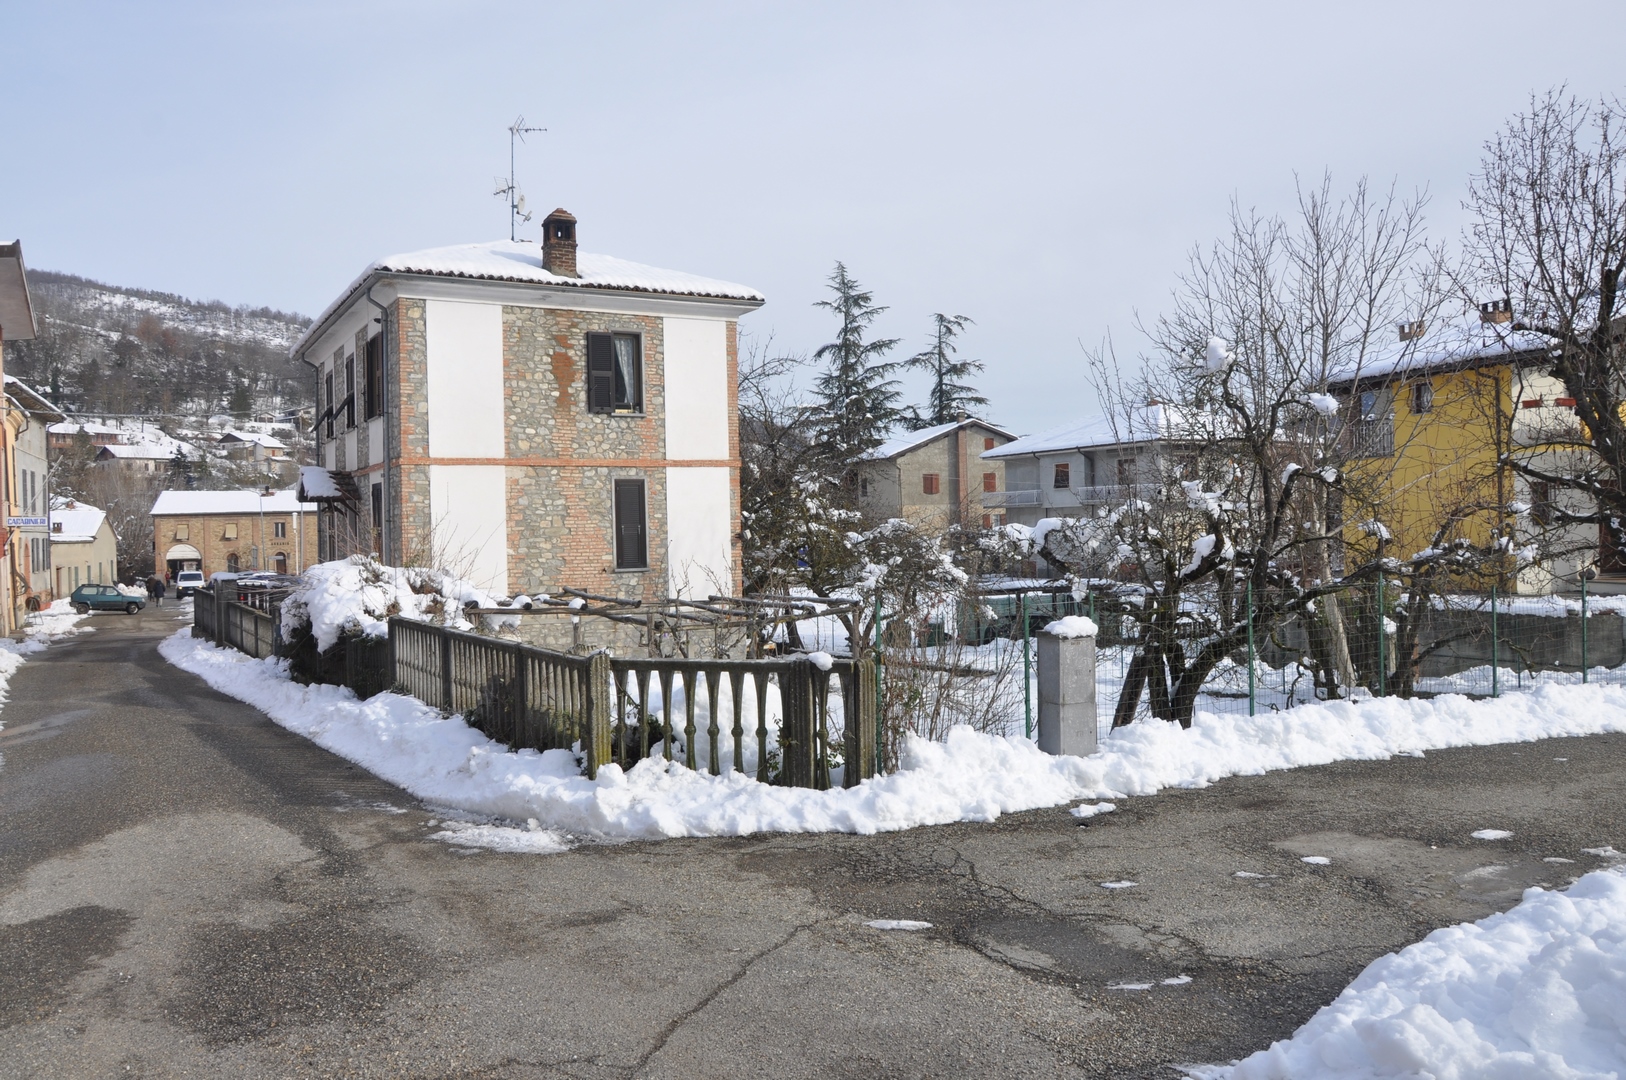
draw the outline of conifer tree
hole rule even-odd
[[[815,351],[814,360],[825,362],[826,370],[816,381],[815,429],[823,454],[845,481],[854,463],[883,442],[887,432],[903,418],[898,402],[901,394],[894,376],[900,364],[881,359],[898,344],[898,338],[866,340],[872,321],[888,308],[874,304],[873,295],[852,279],[843,263],[838,262],[828,280],[834,298],[815,302],[841,319],[836,339]]]
[[[911,426],[921,428],[953,422],[962,411],[969,413],[973,406],[988,404],[988,399],[966,380],[984,368],[983,362],[958,358],[955,340],[973,320],[966,316],[937,313],[933,315],[934,331],[931,346],[907,360],[908,366],[929,371],[933,380],[925,412],[915,410]]]

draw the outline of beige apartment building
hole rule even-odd
[[[902,518],[915,524],[939,529],[954,525],[989,528],[1005,523],[1003,509],[985,510],[984,494],[1005,491],[1004,462],[980,460],[980,455],[1015,440],[1014,434],[975,417],[904,433],[880,445],[860,467],[860,507],[874,518]]]
[[[155,566],[159,572],[171,576],[183,570],[201,570],[206,576],[218,572],[246,572],[254,569],[296,575],[317,558],[317,504],[299,501],[293,490],[271,491],[240,490],[218,491],[161,491],[152,509]]]

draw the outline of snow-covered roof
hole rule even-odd
[[[344,498],[343,493],[328,470],[320,466],[307,465],[300,467],[299,491],[308,499],[326,500]]]
[[[62,420],[66,416],[37,390],[13,376],[5,374],[4,383],[7,394],[25,411]]]
[[[1025,436],[983,453],[982,459],[1001,458],[1144,443],[1180,437],[1180,430],[1187,422],[1181,410],[1173,406],[1159,404],[1139,407],[1119,416],[1104,414],[1080,421],[1071,421],[1033,435]]]
[[[122,436],[129,436],[135,433],[127,429],[94,421],[81,421],[67,420],[63,422],[53,423],[48,426],[48,431],[53,434],[73,435],[82,432],[86,434],[112,434]]]
[[[1016,438],[1013,434],[993,424],[974,418],[968,418],[962,421],[955,421],[903,433],[887,440],[865,456],[870,460],[886,460],[926,444],[961,427],[981,427],[1009,438]]]
[[[1453,369],[1493,361],[1528,358],[1531,353],[1543,353],[1553,344],[1543,336],[1526,331],[1514,331],[1509,323],[1484,323],[1476,310],[1460,317],[1435,319],[1420,336],[1404,342],[1397,339],[1374,355],[1333,374],[1329,381],[1332,386],[1347,386],[1350,382],[1422,374],[1427,372]]]
[[[250,489],[213,491],[169,490],[160,492],[151,511],[151,516],[227,514],[240,515],[266,513],[316,512],[319,508],[315,503],[300,503],[294,490],[280,490],[264,496],[260,491]]]
[[[230,430],[220,436],[219,442],[243,442],[257,444],[268,449],[287,449],[286,444],[270,435],[261,433]]]
[[[184,442],[177,440],[170,440],[163,443],[110,444],[100,447],[97,457],[106,456],[119,459],[148,460],[171,459],[178,448],[189,455],[195,454],[195,448]]]
[[[50,519],[51,525],[50,539],[54,543],[73,543],[94,542],[106,519],[106,513],[101,508],[55,496],[51,501]]]
[[[734,300],[759,305],[766,299],[759,291],[748,286],[680,271],[662,269],[610,256],[581,251],[575,256],[579,276],[571,279],[543,269],[541,245],[529,241],[499,240],[490,242],[455,245],[388,256],[370,264],[312,324],[290,351],[296,356],[323,330],[328,320],[374,275],[408,274],[536,284],[552,286],[668,294]]]

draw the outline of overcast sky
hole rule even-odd
[[[1094,409],[1079,349],[1111,332],[1123,352],[1139,347],[1134,317],[1158,312],[1190,247],[1218,236],[1231,198],[1266,212],[1290,208],[1296,176],[1373,179],[1431,191],[1433,235],[1455,236],[1462,223],[1457,201],[1483,141],[1535,91],[1565,82],[1582,95],[1622,92],[1626,2],[1274,4],[782,4],[222,3],[9,3],[0,6],[1,239],[21,238],[30,267],[313,315],[376,256],[508,235],[507,207],[490,192],[508,166],[508,124],[518,115],[549,130],[519,147],[518,179],[537,218],[557,204],[576,214],[583,249],[747,283],[770,299],[743,327],[783,351],[808,352],[830,337],[830,316],[811,307],[838,258],[890,309],[878,328],[911,352],[922,346],[934,310],[975,318],[965,351],[985,361],[991,418],[1026,433]]]

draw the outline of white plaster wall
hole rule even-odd
[[[501,305],[428,299],[426,306],[427,381],[429,452],[431,457],[504,458],[502,311]]]
[[[726,322],[719,319],[664,318],[665,393],[667,458],[674,460],[725,460],[729,457],[727,353]]]
[[[675,597],[700,598],[716,593],[727,595],[733,592],[733,576],[730,555],[733,519],[730,508],[730,473],[726,467],[681,467],[667,469],[667,527],[670,594]]]
[[[431,513],[436,562],[468,578],[477,586],[500,596],[508,592],[508,563],[506,545],[506,468],[499,465],[433,465],[429,467]]]

